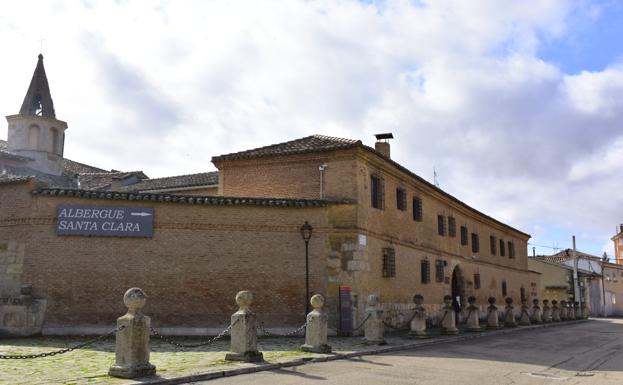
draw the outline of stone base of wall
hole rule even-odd
[[[4,298],[0,298],[0,336],[29,336],[41,334],[47,301],[42,299]]]

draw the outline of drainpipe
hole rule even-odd
[[[320,178],[320,199],[324,199],[324,189],[323,187],[324,183],[323,179],[324,174],[324,170],[325,170],[327,166],[326,164],[323,164],[319,166]]]
[[[578,261],[576,249],[576,239],[574,234],[572,237],[573,249],[572,253],[573,263],[573,272],[574,294],[574,301],[579,302],[581,308],[582,303],[582,299],[580,293],[580,289],[578,277]]]

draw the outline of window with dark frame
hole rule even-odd
[[[436,275],[436,282],[438,282],[439,283],[444,281],[444,261],[442,260],[436,260],[435,262],[436,272],[435,277]]]
[[[450,237],[456,237],[456,221],[454,217],[450,216],[448,218],[448,233]]]
[[[460,227],[461,237],[461,245],[465,246],[466,245],[468,244],[468,231],[466,226],[462,226]]]
[[[490,237],[490,250],[492,255],[496,255],[496,246],[497,244],[496,237],[492,235]]]
[[[438,234],[441,236],[445,236],[446,234],[446,230],[445,217],[442,215],[438,215]]]
[[[371,175],[370,179],[371,181],[371,207],[382,210],[384,209],[384,183],[383,178],[377,175]]]
[[[501,239],[499,240],[500,256],[505,256],[505,243],[503,239]]]
[[[396,191],[396,201],[397,209],[402,211],[406,211],[407,209],[407,194],[405,189],[401,188],[397,188]]]
[[[479,238],[478,234],[474,233],[471,234],[472,248],[472,252],[474,253],[478,253],[479,251]]]
[[[422,199],[419,197],[413,197],[413,220],[419,222],[423,221],[422,220]]]
[[[481,285],[480,275],[479,273],[475,273],[474,276],[474,289],[480,289]]]
[[[383,277],[396,277],[395,260],[395,252],[393,248],[383,248],[383,269],[382,271]]]
[[[423,259],[421,262],[421,283],[430,283],[430,263],[428,259]]]
[[[506,281],[502,281],[502,296],[506,297],[507,295],[507,285]]]
[[[514,258],[515,256],[515,252],[514,243],[510,241],[508,241],[508,250],[509,258]]]

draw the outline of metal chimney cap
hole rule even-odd
[[[392,133],[381,133],[379,134],[375,134],[376,139],[380,141],[380,140],[387,139],[392,139],[394,138]]]

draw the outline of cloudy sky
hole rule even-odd
[[[394,132],[391,157],[431,182],[436,168],[441,188],[469,204],[532,235],[538,253],[553,253],[552,247],[569,248],[572,233],[578,236],[578,249],[595,254],[614,253],[610,238],[623,218],[623,5],[621,1],[441,1],[269,1],[52,1],[0,3],[0,45],[2,49],[0,109],[4,115],[17,114],[42,47],[58,118],[68,122],[65,156],[107,169],[140,170],[153,177],[213,170],[211,156],[317,134],[356,138],[372,146],[374,133]],[[6,130],[0,130],[0,138],[6,139]]]

